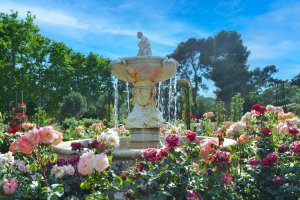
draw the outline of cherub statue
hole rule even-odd
[[[137,36],[140,40],[139,45],[138,43],[139,51],[137,56],[150,56],[152,55],[151,46],[149,41],[147,37],[141,32],[137,32]]]

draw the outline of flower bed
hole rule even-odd
[[[188,131],[180,132],[170,131],[165,135],[166,145],[160,149],[150,148],[143,151],[144,160],[136,161],[133,166],[125,170],[111,170],[112,160],[111,151],[119,145],[119,138],[112,129],[101,129],[93,141],[89,141],[90,150],[83,153],[83,145],[79,143],[69,143],[75,153],[65,158],[57,156],[53,148],[63,139],[63,135],[50,126],[43,127],[39,129],[29,126],[26,132],[11,134],[3,134],[1,141],[8,143],[10,152],[3,152],[0,156],[0,199],[69,199],[73,198],[86,199],[114,199],[116,192],[123,192],[126,199],[246,199],[296,199],[300,197],[300,137],[299,130],[300,120],[291,113],[283,113],[282,109],[272,106],[254,105],[252,111],[245,114],[239,122],[225,124],[212,134],[219,139],[208,139],[199,144],[199,137],[196,132]],[[225,136],[238,141],[234,150],[222,148]]]

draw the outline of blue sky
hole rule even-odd
[[[41,29],[41,33],[54,40],[64,42],[70,47],[85,54],[92,52],[114,59],[121,57],[136,55],[138,39],[136,37],[136,32],[141,31],[149,38],[152,44],[153,55],[163,56],[172,52],[180,41],[186,41],[189,37],[201,38],[215,35],[219,30],[237,30],[242,36],[244,43],[251,52],[248,61],[250,68],[261,67],[268,65],[276,65],[280,72],[275,77],[283,79],[289,79],[300,73],[300,1],[296,0],[240,0],[229,0],[225,1],[209,0],[181,0],[177,1],[165,0],[150,1],[140,0],[73,0],[64,0],[60,1],[50,0],[40,0],[14,1],[0,0],[0,12],[19,11],[20,18],[26,16],[26,11],[30,10],[36,17],[36,22]]]

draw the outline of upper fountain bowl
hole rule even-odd
[[[147,56],[139,56],[135,57],[131,57],[121,58],[114,61],[110,64],[111,70],[114,75],[119,79],[123,81],[129,82],[133,84],[145,81],[150,81],[156,83],[164,81],[169,79],[176,74],[176,70],[179,65],[177,61],[171,58],[169,60],[167,57]]]

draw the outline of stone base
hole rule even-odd
[[[132,128],[131,130],[130,128],[131,134],[131,138],[129,146],[129,149],[137,149],[156,148],[161,148],[160,139],[159,132],[160,134],[159,128]]]

